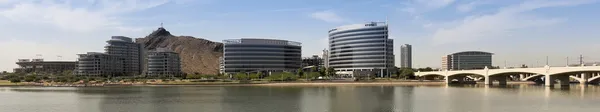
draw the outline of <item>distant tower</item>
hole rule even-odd
[[[325,68],[328,68],[329,66],[329,52],[326,48],[325,50],[324,48],[322,56],[323,60],[323,64]]]
[[[401,59],[401,63],[400,67],[405,68],[412,68],[412,46],[408,44],[405,44],[401,46],[401,53],[400,57]]]

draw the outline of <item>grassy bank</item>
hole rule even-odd
[[[13,83],[7,80],[0,80],[0,86],[20,86],[25,84],[22,83]]]

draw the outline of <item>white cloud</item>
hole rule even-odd
[[[456,1],[454,0],[414,0],[417,4],[421,4],[429,8],[438,8],[445,7],[453,3],[454,2]]]
[[[481,1],[477,0],[477,1],[470,2],[465,4],[461,4],[456,7],[456,10],[460,12],[469,12],[476,8],[476,7],[481,5],[488,4],[488,2]]]
[[[4,17],[14,22],[33,24],[41,24],[52,25],[65,30],[82,32],[91,31],[99,29],[114,29],[119,30],[127,27],[119,20],[118,15],[150,8],[166,3],[166,1],[150,1],[144,2],[136,0],[126,0],[112,1],[98,1],[101,7],[96,10],[91,9],[94,7],[78,8],[74,7],[68,2],[61,3],[53,1],[38,2],[28,2],[14,3],[11,8],[5,9],[0,9],[0,17]],[[89,1],[89,4],[93,4],[93,1]]]
[[[552,18],[540,17],[526,13],[529,11],[542,8],[570,6],[588,3],[587,1],[525,1],[525,2],[500,9],[498,12],[491,14],[470,16],[458,21],[452,21],[457,24],[451,27],[439,28],[433,33],[433,40],[434,44],[439,44],[458,43],[474,41],[487,38],[501,38],[505,37],[512,32],[518,30],[523,30],[523,29],[539,27],[556,24],[562,21],[562,19],[556,18]]]
[[[447,7],[455,2],[455,0],[409,0],[402,4],[405,6],[405,7],[399,10],[415,15],[416,14],[423,13],[438,9]]]
[[[328,22],[335,23],[345,22],[346,20],[339,16],[334,12],[329,10],[325,11],[315,12],[311,14],[310,13],[310,17]]]

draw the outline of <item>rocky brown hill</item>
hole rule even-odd
[[[172,50],[176,52],[180,55],[182,63],[182,71],[189,74],[197,73],[204,74],[218,74],[219,58],[223,53],[223,44],[218,42],[214,42],[209,40],[187,36],[175,36],[165,29],[161,27],[156,30],[149,35],[143,38],[137,38],[136,42],[144,45],[146,50],[154,50],[157,48],[166,48]]]

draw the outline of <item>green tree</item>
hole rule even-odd
[[[336,75],[335,72],[334,68],[330,67],[329,66],[326,70],[326,75],[327,77],[331,76],[335,76]]]
[[[21,79],[16,77],[13,78],[12,79],[11,77],[10,82],[14,83],[18,83],[21,82]]]
[[[35,75],[26,75],[24,81],[27,82],[31,82],[35,81],[36,77]]]
[[[325,67],[320,67],[318,72],[320,75],[321,76],[327,76],[326,69]]]
[[[249,77],[251,79],[259,79],[261,74],[262,73],[252,73],[254,74],[250,74]]]
[[[424,68],[418,68],[417,70],[421,72],[425,72],[434,71],[432,68],[428,67]]]
[[[240,80],[247,80],[248,79],[248,75],[245,73],[239,72],[241,73],[236,73],[234,76],[235,79]]]
[[[299,68],[297,71],[299,72],[297,72],[298,74],[296,75],[300,76],[304,76],[303,68]]]
[[[321,73],[317,72],[310,72],[309,74],[308,72],[307,78],[311,79],[315,79],[320,76],[321,76]]]
[[[400,68],[399,73],[399,74],[398,78],[402,78],[405,79],[409,78],[414,77],[414,70],[410,68]]]

